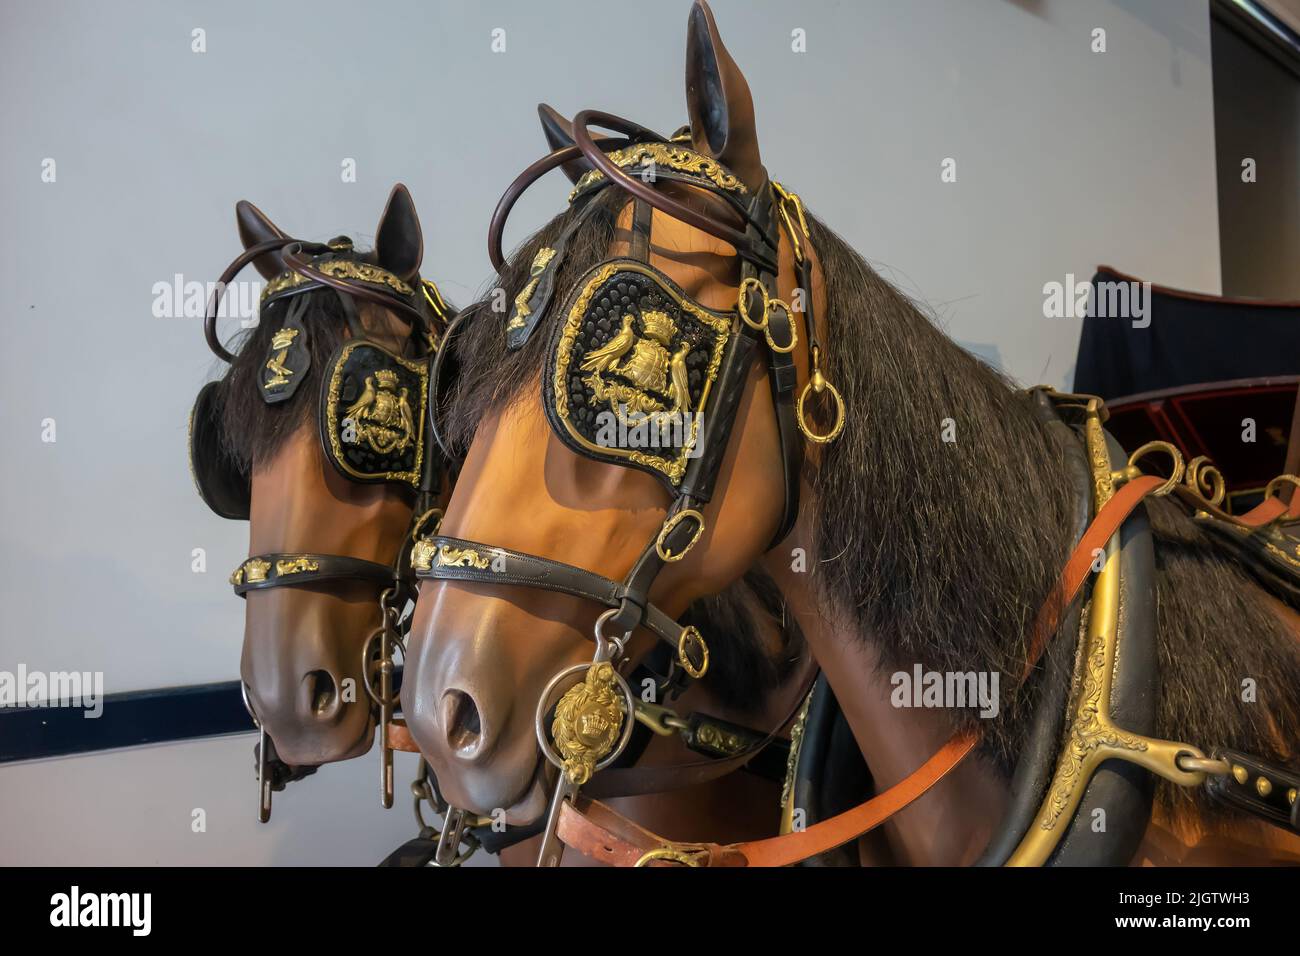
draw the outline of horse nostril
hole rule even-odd
[[[322,670],[317,670],[307,673],[306,678],[308,684],[309,698],[312,715],[318,717],[328,717],[334,708],[337,698],[337,691],[335,681],[329,672]]]
[[[464,692],[453,689],[447,691],[443,697],[443,714],[447,740],[452,750],[464,754],[472,753],[480,744],[482,731],[479,711],[472,698]]]

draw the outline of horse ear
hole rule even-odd
[[[573,145],[572,122],[547,104],[543,103],[538,105],[538,113],[547,143],[553,151]],[[562,170],[571,182],[575,182],[593,167],[585,158],[577,158],[561,165]],[[593,139],[597,141],[608,138],[603,135],[593,133]]]
[[[248,200],[240,200],[236,206],[236,220],[241,241],[245,249],[272,239],[288,238],[287,234],[282,231],[259,209]],[[257,257],[253,262],[254,266],[263,277],[268,280],[287,270],[279,251],[275,250]]]
[[[686,66],[686,98],[694,149],[724,164],[751,189],[758,189],[767,181],[767,174],[761,162],[754,120],[753,101],[747,81],[721,41],[712,12],[704,0],[696,0],[688,19]]]
[[[376,230],[375,252],[379,265],[408,283],[417,279],[423,253],[422,232],[413,201],[407,188],[399,182],[393,188]]]

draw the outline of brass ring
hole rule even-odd
[[[818,374],[806,384],[797,401],[796,408],[797,424],[807,439],[818,444],[830,443],[838,437],[844,426],[846,418],[845,405],[839,390],[832,384]],[[835,403],[836,415],[834,423],[827,433],[819,434],[810,427],[805,416],[804,406],[810,391],[814,391],[819,394],[825,391],[829,392]]]
[[[769,349],[779,354],[788,354],[796,348],[799,342],[797,331],[797,326],[793,318],[793,313],[788,305],[782,299],[771,299],[765,309],[765,319],[762,329]],[[791,338],[788,346],[783,347],[776,344],[772,337],[770,323],[767,319],[767,311],[773,303],[780,305],[790,319],[789,325]]]
[[[1189,753],[1181,753],[1176,758],[1175,762],[1179,769],[1191,773],[1202,773],[1217,776],[1230,774],[1231,769],[1225,760],[1203,757],[1199,757]]]
[[[1185,482],[1198,496],[1203,498],[1212,506],[1220,506],[1226,495],[1226,482],[1222,474],[1207,456],[1198,456],[1187,463],[1185,474]]]
[[[1160,451],[1169,455],[1173,463],[1172,475],[1156,490],[1152,494],[1157,497],[1165,496],[1182,482],[1185,467],[1182,453],[1172,444],[1162,441],[1151,441],[1141,446],[1128,457],[1128,465],[1135,469],[1137,461],[1154,451]]]
[[[648,866],[650,862],[657,860],[666,860],[690,867],[699,867],[700,863],[696,859],[704,851],[697,849],[681,849],[671,846],[664,846],[649,851],[642,855],[634,864],[634,868],[643,868]]]
[[[542,692],[534,717],[534,732],[544,757],[563,772],[565,761],[552,744],[546,729],[546,718],[551,706],[550,698],[557,696],[555,692],[562,681],[571,676],[586,671],[599,663],[611,663],[607,661],[593,661],[588,663],[580,663],[566,668],[555,674]],[[598,771],[605,769],[621,755],[630,741],[634,727],[636,698],[624,677],[615,670],[612,674],[621,698],[622,724],[619,735],[611,750],[594,764],[593,770]]]
[[[1282,484],[1290,484],[1300,491],[1300,477],[1289,474],[1281,474],[1270,481],[1266,487],[1265,492],[1265,498],[1274,497],[1276,490]]]
[[[689,676],[694,679],[700,679],[708,672],[710,658],[708,646],[697,628],[693,626],[687,626],[680,634],[677,647],[678,661]],[[694,644],[698,646],[702,653],[702,660],[698,669],[687,653],[688,638],[693,638]]]
[[[766,329],[769,297],[766,287],[755,277],[750,276],[742,279],[739,287],[737,309],[742,321],[751,328],[761,331]],[[757,287],[762,297],[763,310],[762,321],[756,322],[751,319],[748,312],[749,296],[746,291],[752,286]]]
[[[665,522],[655,541],[655,549],[658,556],[662,561],[669,563],[679,561],[687,554],[700,538],[704,530],[705,520],[701,512],[688,508],[680,511],[669,517]],[[683,549],[679,552],[674,553],[666,550],[666,538],[679,523],[687,517],[695,518],[697,524],[697,528],[694,534]]]

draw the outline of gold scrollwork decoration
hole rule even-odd
[[[437,550],[434,562],[438,567],[471,567],[481,570],[487,569],[491,563],[491,558],[482,555],[474,549],[462,549],[443,544]]]
[[[287,576],[299,574],[317,572],[320,568],[318,562],[305,556],[301,556],[296,558],[276,560],[275,568],[277,576]]]
[[[676,146],[664,143],[652,142],[631,145],[608,153],[608,157],[618,168],[660,166],[681,172],[702,176],[722,190],[744,195],[748,190],[742,181],[714,160],[683,146]],[[597,169],[591,169],[579,179],[569,197],[570,202],[587,187],[604,177],[604,173]]]
[[[1207,456],[1197,456],[1187,463],[1184,478],[1185,485],[1198,497],[1215,507],[1221,505],[1226,496],[1226,482],[1222,474]]]

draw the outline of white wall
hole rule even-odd
[[[411,187],[426,229],[425,273],[462,304],[486,282],[485,225],[502,188],[543,149],[533,107],[543,98],[566,113],[597,106],[669,132],[682,122],[686,0],[373,4],[320,0],[274,3],[70,2],[5,6],[0,34],[0,216],[0,322],[0,409],[7,426],[0,480],[0,668],[104,670],[108,692],[235,677],[243,614],[224,577],[246,553],[246,528],[209,515],[192,490],[185,460],[186,414],[200,383],[215,369],[196,318],[154,319],[152,286],[174,274],[209,282],[238,251],[232,205],[249,197],[292,233],[319,240],[346,231],[368,242],[389,187],[399,178]],[[1219,279],[1208,17],[1206,0],[927,0],[863,3],[716,0],[717,21],[753,87],[766,165],[908,292],[930,304],[954,336],[1025,382],[1070,382],[1078,322],[1042,319],[1042,284],[1105,262],[1166,284],[1217,292]],[[68,768],[94,767],[105,784],[161,752],[181,779],[201,767],[246,818],[246,755],[220,742],[0,769],[0,787],[38,787],[28,803],[0,801],[0,832],[19,819],[57,843],[58,823],[87,812],[81,802],[49,803],[39,797]],[[81,859],[161,859],[178,836],[150,815],[137,818],[151,839],[100,853],[89,840],[57,851]],[[519,204],[512,241],[560,209],[568,186],[557,176]],[[267,834],[249,832],[247,840],[208,841],[222,859],[265,859]],[[331,768],[300,787],[311,801],[359,770]],[[1108,52],[1090,53],[1091,29],[1106,28]],[[957,183],[939,182],[944,157],[957,159]],[[339,181],[344,157],[358,161],[358,182]],[[207,549],[208,573],[191,572],[193,548]],[[44,418],[57,420],[57,444],[40,442]],[[206,29],[207,53],[190,52],[193,28]],[[43,158],[57,160],[57,183],[40,181]],[[806,30],[807,53],[791,53],[791,30]],[[506,30],[506,53],[488,47],[495,27]]]
[[[272,819],[265,825],[256,822],[256,794],[252,758],[255,735],[236,735],[197,741],[0,766],[0,865],[72,866],[77,865],[327,865],[374,866],[390,852],[419,833],[407,789],[416,772],[416,757],[399,752],[395,762],[397,790],[393,809],[380,807],[378,754],[330,766],[274,795]],[[194,832],[195,809],[203,809],[206,831]],[[490,864],[495,859],[479,853],[474,865]]]

